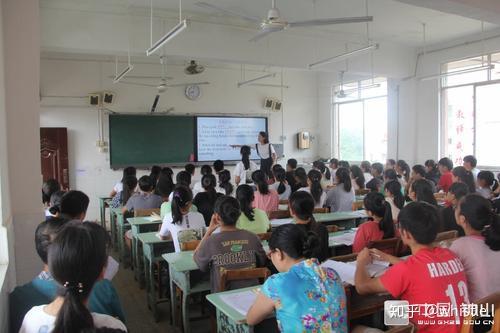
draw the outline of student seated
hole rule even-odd
[[[440,177],[439,169],[434,160],[430,159],[425,161],[424,165],[426,169],[426,174],[425,178],[431,181],[436,185],[439,183]]]
[[[239,186],[236,191],[236,197],[239,203],[242,212],[237,222],[236,228],[250,231],[256,234],[263,233],[267,232],[270,227],[270,222],[266,212],[260,209],[251,207],[254,200],[254,192],[252,188],[248,185],[244,184]]]
[[[106,231],[100,226],[91,222],[69,222],[58,232],[48,249],[47,255],[49,271],[59,287],[55,298],[51,303],[34,307],[26,314],[19,333],[62,332],[86,332],[98,327],[107,327],[126,331],[125,325],[119,320],[107,315],[90,312],[86,305],[90,298],[95,284],[102,278],[107,261]]]
[[[431,246],[437,235],[439,222],[436,208],[431,205],[421,202],[413,202],[404,207],[399,214],[399,225],[402,242],[411,249],[411,256],[403,260],[374,249],[370,250],[366,248],[357,255],[357,266],[355,276],[355,286],[358,293],[362,295],[388,292],[395,298],[408,301],[410,305],[433,304],[453,304],[460,310],[461,305],[469,302],[467,280],[462,262],[454,253],[447,249]],[[420,308],[420,312],[414,313],[410,320],[417,328],[418,332],[459,332],[461,324],[450,323],[462,319],[450,311],[449,315],[444,314],[440,319],[447,322],[430,324],[421,321],[426,320],[434,321],[435,317],[425,317],[425,309]],[[371,278],[365,266],[372,261],[372,256],[378,260],[387,261],[393,265],[381,276],[376,278]]]
[[[339,212],[352,211],[352,205],[355,199],[355,193],[352,187],[351,179],[349,170],[345,168],[339,168],[335,175],[337,185],[333,188],[328,191],[325,205],[330,208],[330,212]]]
[[[196,166],[194,164],[190,163],[189,163],[185,165],[185,172],[187,172],[190,176],[191,180],[193,178],[195,174]],[[190,184],[191,190],[194,184],[189,183]]]
[[[234,187],[231,183],[231,175],[229,170],[223,170],[218,173],[219,180],[218,178],[218,185],[216,189],[217,192],[228,196],[233,196],[235,195],[234,191]]]
[[[265,174],[262,170],[258,170],[252,173],[252,179],[256,186],[257,186],[257,190],[255,191],[253,204],[252,204],[254,208],[259,208],[267,213],[278,210],[279,206],[279,196],[277,192],[273,189],[269,189],[269,185],[267,183]]]
[[[360,165],[360,167],[363,173],[365,179],[365,183],[368,183],[373,177],[371,173],[371,169],[372,167],[370,162],[368,161],[362,161]]]
[[[411,171],[409,165],[403,160],[398,160],[395,167],[395,170],[397,173],[398,178],[403,188],[407,188],[406,187],[410,179],[410,175]]]
[[[466,170],[471,172],[473,174],[474,180],[475,182],[477,179],[477,177],[480,171],[476,166],[477,166],[477,159],[472,155],[468,155],[463,158],[463,165],[462,165]]]
[[[405,203],[405,199],[401,191],[401,184],[396,181],[390,181],[384,185],[385,199],[390,205],[391,209],[393,223],[397,226],[398,217],[400,210],[404,207]]]
[[[384,170],[395,169],[396,165],[396,161],[393,159],[387,159],[386,162]]]
[[[200,180],[194,184],[192,191],[194,197],[200,192],[204,191],[202,184],[202,181]],[[200,172],[202,176],[202,178],[206,175],[212,174],[212,168],[208,165],[204,165],[200,168]]]
[[[209,226],[203,238],[194,253],[193,258],[201,271],[210,271],[211,293],[220,291],[220,278],[221,272],[225,269],[239,269],[261,267],[266,263],[266,255],[263,249],[260,239],[253,233],[246,230],[237,229],[236,224],[241,214],[241,212],[238,202],[234,197],[224,196],[217,199],[214,209],[214,213]],[[230,289],[235,289],[255,285],[259,283],[253,280],[249,281],[235,281],[230,284]],[[221,232],[213,233],[218,227]]]
[[[50,203],[50,199],[53,193],[54,193],[61,190],[61,187],[59,183],[56,179],[49,179],[43,183],[42,188],[42,201],[45,207],[48,208]]]
[[[315,233],[306,233],[295,224],[281,225],[273,232],[269,242],[270,251],[269,255],[274,265],[280,273],[273,275],[267,279],[258,294],[257,298],[247,314],[246,320],[249,325],[255,325],[274,314],[275,312],[280,332],[348,332],[346,296],[340,277],[334,270],[321,267],[316,259],[311,259],[315,249],[319,245]]]
[[[491,294],[500,291],[500,221],[498,216],[493,212],[489,201],[477,195],[469,194],[460,200],[455,211],[458,224],[463,228],[466,236],[459,238],[453,242],[450,248],[460,259],[463,264],[469,283],[470,302],[474,302]]]
[[[364,175],[360,167],[356,165],[352,165],[350,168],[351,176],[351,182],[355,191],[357,190],[364,189],[365,187],[365,180]]]
[[[296,169],[294,173],[295,177],[295,184],[292,188],[292,192],[294,192],[300,189],[301,188],[308,187],[308,179],[307,174],[304,168],[300,167]]]
[[[143,176],[138,180],[139,188],[139,192],[133,194],[127,201],[125,205],[122,210],[125,215],[128,212],[133,212],[138,209],[151,209],[160,208],[163,200],[160,196],[153,193],[154,188],[150,176]]]
[[[192,205],[192,193],[188,186],[177,186],[174,191],[171,206],[171,213],[164,216],[159,233],[159,237],[165,240],[170,238],[173,240],[175,251],[181,252],[180,243],[181,242],[200,239],[205,227],[205,221],[201,213],[191,211],[190,209]]]
[[[234,170],[235,182],[236,186],[243,184],[247,184],[252,182],[252,173],[260,168],[254,162],[250,160],[251,150],[250,146],[242,146],[240,149],[240,153],[242,157],[241,161],[237,163]]]
[[[323,190],[326,190],[331,184],[331,174],[329,169],[325,164],[324,162],[318,160],[318,161],[313,162],[313,168],[321,173],[321,185]]]
[[[294,218],[294,222],[307,232],[314,232],[317,236],[319,240],[319,246],[315,248],[311,256],[322,262],[329,257],[329,237],[327,228],[323,225],[316,222],[313,215],[314,207],[314,200],[309,192],[301,191],[297,191],[290,196],[289,205],[290,215]]]
[[[45,214],[46,220],[48,220],[54,217],[58,217],[61,211],[61,205],[62,197],[67,193],[63,191],[56,191],[51,195],[49,208],[47,208]]]
[[[440,159],[438,163],[438,167],[440,175],[439,181],[437,184],[437,190],[441,190],[446,193],[453,182],[453,178],[451,171],[453,168],[453,163],[449,158],[445,157],[441,159]]]
[[[424,179],[428,180],[432,188],[432,192],[436,194],[436,184],[431,180],[427,179],[426,174],[427,176],[426,168],[422,165],[414,165],[412,168],[411,176],[410,181],[405,189],[406,189],[406,193],[409,193],[409,187],[410,189],[412,183],[417,180]]]
[[[297,160],[292,158],[293,159],[288,159],[286,166],[286,180],[288,184],[289,186],[290,184],[291,189],[293,189],[295,185],[295,169],[297,168],[297,164],[298,164]]]
[[[298,189],[298,191],[303,191],[307,192],[311,194],[314,200],[315,204],[315,208],[322,208],[325,204],[327,195],[323,190],[321,184],[321,177],[322,179],[321,173],[317,170],[312,169],[307,175],[307,179],[308,185],[309,186]]]
[[[136,168],[134,167],[127,167],[123,169],[123,175],[121,180],[115,184],[109,196],[112,198],[118,193],[122,191],[123,189],[123,183],[124,179],[128,176],[132,176],[136,177]]]
[[[332,185],[336,185],[336,180],[334,175],[335,175],[337,170],[339,167],[339,160],[335,158],[331,158],[329,162],[329,166],[331,175],[333,175],[332,180]]]
[[[61,199],[61,211],[59,216],[66,219],[71,220],[75,220],[84,221],[88,207],[90,201],[88,196],[84,193],[76,190],[72,190],[65,193]]]
[[[113,197],[111,202],[109,206],[112,208],[119,208],[126,204],[128,200],[135,192],[137,187],[137,182],[138,184],[137,178],[134,176],[126,176],[122,181],[122,191],[119,192]]]
[[[425,202],[437,207],[437,202],[432,191],[432,187],[427,180],[422,179],[414,182],[412,184],[409,191],[409,197],[412,201],[421,202]]]
[[[276,168],[273,167],[273,174],[276,182],[274,184],[270,185],[270,188],[276,190],[279,196],[279,200],[288,200],[289,197],[292,191],[291,186],[287,183],[286,178],[286,173],[284,169],[282,167]]]
[[[442,227],[440,231],[447,231],[456,230],[459,236],[461,237],[465,235],[463,228],[458,224],[455,215],[455,210],[457,206],[459,201],[468,194],[468,187],[463,183],[453,183],[450,187],[445,199],[448,204],[448,206],[441,210],[441,217]]]
[[[365,187],[371,191],[375,192],[379,192],[380,190],[380,186],[382,186],[383,182],[383,166],[382,164],[377,162],[378,163],[373,163],[371,166],[371,173],[372,179],[366,182]]]
[[[477,175],[477,193],[487,199],[491,199],[493,198],[493,194],[497,187],[498,187],[498,183],[494,175],[491,171],[480,171]]]
[[[356,232],[352,248],[354,253],[359,252],[368,245],[371,241],[375,241],[383,239],[392,238],[395,236],[394,224],[392,215],[391,206],[380,193],[370,192],[364,197],[364,205],[367,215],[372,219],[361,224]]]
[[[459,166],[452,169],[452,179],[453,183],[457,182],[461,182],[467,185],[468,187],[469,193],[474,193],[476,190],[476,186],[472,172],[468,171],[463,167]]]
[[[216,175],[221,174],[219,173],[225,170],[225,166],[224,161],[220,160],[215,160],[213,163],[213,170],[214,170]]]
[[[164,180],[160,178],[159,182],[157,186],[158,193],[162,198],[164,200],[160,207],[160,217],[162,221],[166,215],[171,215],[171,209],[173,196],[173,192],[175,188],[175,185],[167,180]],[[191,205],[190,210],[192,212],[198,212],[196,205]]]
[[[213,213],[213,209],[215,202],[222,194],[216,192],[215,188],[216,186],[216,179],[214,175],[209,174],[202,177],[202,186],[204,191],[199,193],[195,196],[193,200],[193,204],[197,206],[198,212],[202,214],[204,218],[207,227],[210,223],[211,217]]]

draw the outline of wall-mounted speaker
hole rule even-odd
[[[116,96],[114,92],[106,91],[104,91],[102,101],[104,105],[108,105],[108,106],[113,104]]]
[[[306,131],[302,131],[297,134],[297,147],[300,149],[308,149],[310,148],[311,140],[310,132]]]
[[[282,111],[282,101],[278,100],[275,100],[274,103],[273,107],[273,111],[280,112],[278,111]]]
[[[89,105],[93,106],[97,106],[101,105],[101,94],[99,93],[92,93],[88,95],[88,99]]]
[[[272,111],[274,106],[274,99],[272,98],[268,97],[264,99],[264,104],[263,108],[267,110]]]

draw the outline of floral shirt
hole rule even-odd
[[[262,287],[262,293],[275,302],[276,315],[280,331],[285,333],[308,332],[324,333],[329,332],[348,332],[346,297],[340,277],[334,270],[320,267],[317,259],[308,259],[295,265],[287,272],[276,274],[268,278]]]

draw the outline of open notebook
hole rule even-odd
[[[350,284],[355,285],[354,279],[356,270],[356,261],[346,263],[332,260],[326,260],[321,266],[335,270],[339,275],[342,281]],[[368,274],[372,277],[376,277],[381,275],[387,268],[389,264],[388,262],[378,261],[373,261],[371,264],[367,265]]]
[[[329,237],[329,242],[330,244],[341,245],[351,246],[353,244],[356,233],[354,232],[348,232],[340,235],[330,236]]]
[[[220,299],[224,302],[230,307],[234,309],[244,316],[246,316],[250,308],[256,300],[259,288],[248,290],[220,295]]]

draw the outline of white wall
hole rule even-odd
[[[68,127],[69,153],[70,187],[84,191],[91,196],[91,203],[87,217],[93,219],[98,218],[97,196],[108,194],[115,182],[121,178],[120,171],[110,171],[108,154],[99,153],[95,145],[98,136],[97,113],[95,109],[84,106],[85,101],[81,99],[47,97],[43,98],[40,116],[40,127]],[[228,68],[207,68],[204,73],[196,76],[187,76],[182,73],[182,67],[168,66],[168,75],[174,77],[174,82],[210,81],[210,85],[202,86],[202,97],[196,101],[190,101],[185,98],[183,88],[171,88],[161,96],[158,110],[164,110],[170,107],[175,107],[175,114],[203,114],[207,113],[255,115],[268,115],[262,108],[264,98],[270,96],[281,98],[281,88],[248,87],[237,88],[236,84],[240,77],[240,70]],[[114,64],[103,62],[43,59],[41,65],[41,90],[43,96],[83,96],[90,92],[106,89],[115,91],[117,95],[116,103],[111,109],[120,112],[148,112],[156,92],[155,88],[146,88],[115,84],[106,76],[114,74]],[[318,130],[316,72],[284,70],[283,82],[291,88],[283,90],[284,112],[269,114],[269,129],[271,141],[279,144],[283,132],[286,139],[284,143],[284,151],[286,158],[293,157],[301,161],[311,161],[317,157],[317,143],[315,142],[310,150],[297,150],[295,135],[299,130],[309,130],[316,138],[321,136]],[[134,74],[158,74],[161,65],[138,64],[134,70]],[[247,78],[259,76],[262,72],[247,72]],[[266,82],[279,83],[280,79],[276,78]],[[107,120],[104,125],[107,134]]]

